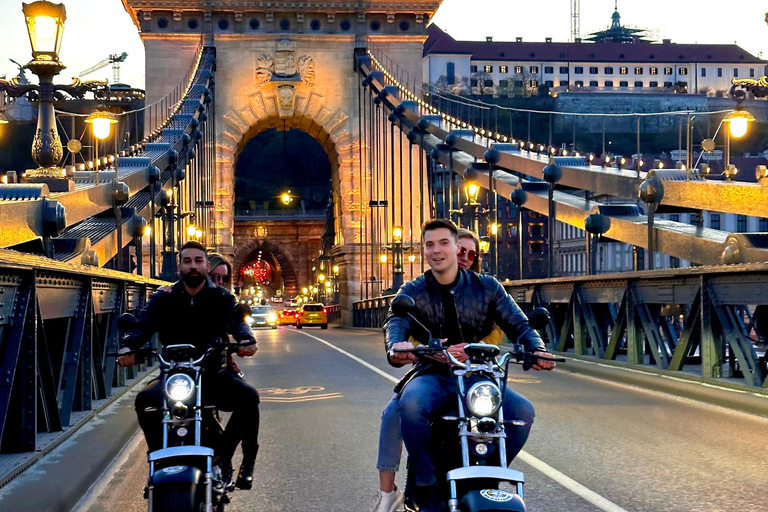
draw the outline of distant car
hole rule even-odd
[[[269,326],[274,329],[277,329],[277,316],[270,306],[259,305],[252,307],[252,308],[250,317],[246,317],[246,322],[253,327],[265,327]]]
[[[270,300],[275,303],[283,303],[284,301],[283,297],[281,296],[272,296]]]
[[[299,329],[306,325],[319,325],[323,329],[327,329],[328,323],[326,308],[321,304],[306,304],[297,312],[296,327]]]
[[[278,318],[277,323],[280,325],[296,325],[296,310],[292,308],[281,309],[277,314]]]

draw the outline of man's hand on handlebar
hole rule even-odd
[[[243,357],[253,356],[257,350],[257,344],[255,341],[253,344],[245,345],[247,346],[242,346],[238,348],[237,355],[242,358]]]
[[[447,348],[447,352],[451,354],[454,358],[463,363],[469,359],[469,357],[464,350],[464,347],[468,344],[466,343],[459,344],[453,345]],[[447,362],[447,358],[442,354],[438,355],[444,360],[441,362]],[[447,339],[443,339],[443,343],[447,343]]]
[[[544,370],[551,371],[555,366],[555,362],[556,356],[552,354],[546,352],[540,351],[533,351],[537,358],[535,360],[536,362],[530,367],[536,370]],[[549,361],[545,359],[551,359],[554,361]]]
[[[134,354],[127,354],[120,356],[117,360],[118,364],[122,367],[128,367],[132,366],[136,364],[136,362]],[[124,353],[131,352],[131,349],[127,347],[123,347],[117,352],[120,354]]]
[[[397,350],[408,350],[414,348],[414,344],[410,342],[405,341],[403,342],[399,342],[392,345],[390,354],[390,358],[393,363],[403,365],[417,361],[417,356],[415,354],[408,352],[397,352]]]

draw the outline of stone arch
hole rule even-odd
[[[335,210],[336,246],[355,241],[356,233],[355,228],[361,217],[362,207],[360,195],[358,162],[356,154],[358,142],[349,133],[350,116],[343,108],[330,106],[323,95],[307,84],[291,82],[268,82],[246,97],[248,101],[237,108],[231,107],[221,117],[222,122],[218,139],[216,205],[216,246],[231,246],[232,242],[235,164],[240,153],[250,139],[268,129],[300,129],[314,137],[324,149],[331,163],[332,182]]]
[[[298,294],[298,275],[294,264],[289,256],[277,245],[271,242],[267,239],[256,239],[243,246],[236,248],[233,259],[233,276],[239,276],[240,270],[245,263],[250,260],[255,252],[260,249],[264,251],[267,251],[273,255],[279,267],[286,295],[292,296]]]

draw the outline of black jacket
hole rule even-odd
[[[181,281],[174,283],[170,292],[158,291],[151,296],[147,305],[138,315],[139,327],[127,336],[124,345],[132,349],[136,349],[149,342],[154,333],[158,333],[163,346],[175,344],[191,344],[200,349],[200,355],[208,345],[214,342],[227,340],[230,333],[236,341],[250,340],[254,339],[251,329],[245,322],[243,315],[235,308],[236,304],[235,298],[230,292],[208,280],[206,284],[194,297],[189,295]],[[222,354],[221,363],[223,368],[227,354]],[[210,364],[218,367],[218,362]]]
[[[467,343],[478,342],[492,331],[494,324],[498,325],[511,341],[517,341],[525,346],[528,351],[540,350],[545,351],[545,344],[535,330],[529,327],[527,317],[494,277],[460,269],[457,281],[450,291],[456,303],[456,314],[459,325],[446,325],[445,314],[440,285],[429,270],[422,275],[402,286],[397,293],[411,296],[415,302],[414,316],[437,338],[459,339]],[[428,333],[409,318],[396,317],[390,309],[383,327],[388,352],[394,343],[405,341],[411,336],[416,340],[426,344],[429,339]],[[416,365],[417,372],[421,369],[422,365],[419,361]],[[429,362],[424,367],[440,364]]]

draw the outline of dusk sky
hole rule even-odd
[[[657,31],[659,39],[669,38],[678,43],[736,43],[751,53],[768,59],[768,27],[764,20],[768,2],[753,0],[738,2],[735,7],[727,3],[715,4],[698,0],[650,0],[638,1],[618,0],[618,10],[625,25]],[[144,51],[138,33],[120,0],[64,0],[67,16],[61,59],[67,67],[56,80],[63,83],[114,53],[128,52],[129,56],[121,69],[121,81],[139,87],[144,85]],[[535,2],[512,0],[444,0],[433,21],[458,40],[482,40],[491,35],[496,41],[511,40],[521,36],[526,41],[543,41],[545,37],[551,37],[556,41],[568,41],[570,36],[570,0],[539,0]],[[24,64],[31,59],[31,51],[19,0],[0,0],[0,75],[15,76],[17,68],[7,60],[12,59]],[[581,0],[581,31],[583,35],[605,28],[609,25],[614,8],[614,0]],[[109,66],[86,78],[112,80],[112,70]]]

